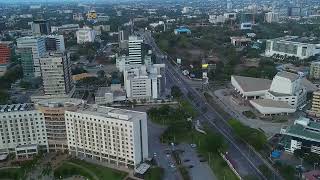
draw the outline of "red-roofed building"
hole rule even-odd
[[[10,55],[10,49],[8,45],[0,42],[0,65],[4,65],[9,63]]]

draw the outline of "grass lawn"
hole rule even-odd
[[[21,168],[9,168],[7,169],[1,169],[0,172],[0,179],[9,179],[16,180],[25,179],[23,178],[24,176],[24,170]]]
[[[154,167],[156,168],[151,168],[147,173],[145,177],[145,180],[161,180],[163,179],[164,171],[163,169],[159,167]]]
[[[108,179],[117,180],[122,180],[127,174],[127,173],[119,171],[105,167],[98,165],[92,164],[84,161],[78,160],[71,160],[63,163],[63,165],[56,169],[54,172],[55,177],[61,177],[59,176],[65,177],[69,177],[75,175],[80,175],[93,180],[99,179],[100,180]]]

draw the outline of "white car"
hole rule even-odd
[[[191,144],[189,145],[193,148],[196,148],[198,146],[195,144]]]

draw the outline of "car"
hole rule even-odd
[[[177,167],[173,164],[170,164],[171,169],[172,168],[173,168]]]
[[[194,167],[193,165],[189,165],[188,168],[190,169]]]
[[[170,155],[170,154],[166,154],[166,155],[169,159]]]
[[[195,144],[191,144],[189,145],[193,148],[196,148],[198,146]]]
[[[189,162],[190,160],[189,159],[185,159],[184,162]]]
[[[156,157],[157,155],[156,151],[155,153],[154,151],[153,156]]]

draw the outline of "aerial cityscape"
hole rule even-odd
[[[320,0],[159,0],[93,0],[0,0],[0,179],[13,180],[171,180],[320,180]]]

